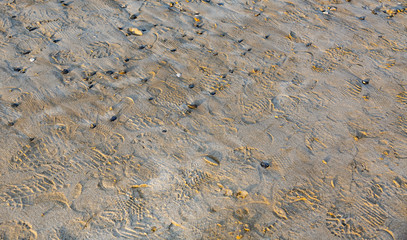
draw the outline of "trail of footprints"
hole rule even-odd
[[[397,218],[386,202],[388,198],[407,194],[406,176],[396,176],[391,184],[373,184],[349,198],[317,177],[315,182],[282,187],[277,183],[299,175],[292,148],[309,149],[308,164],[321,163],[317,153],[328,151],[341,136],[334,132],[326,133],[336,124],[344,124],[343,119],[335,119],[335,124],[323,123],[306,125],[301,112],[311,113],[319,99],[339,97],[355,104],[372,104],[379,110],[364,111],[362,117],[382,125],[387,125],[385,116],[398,111],[407,104],[407,93],[401,88],[386,95],[374,81],[382,81],[373,77],[370,86],[357,77],[342,79],[332,95],[315,90],[324,80],[329,85],[329,78],[354,65],[364,65],[385,76],[395,69],[403,75],[399,67],[404,59],[396,54],[406,51],[401,39],[392,41],[382,36],[362,47],[350,41],[322,47],[312,44],[312,34],[302,36],[282,29],[294,28],[293,22],[312,31],[330,33],[329,23],[356,34],[361,27],[351,21],[340,24],[335,19],[335,10],[326,15],[319,10],[326,4],[257,2],[216,3],[208,1],[143,3],[142,7],[130,1],[102,3],[68,2],[44,2],[17,7],[16,2],[9,2],[10,8],[1,7],[0,28],[0,52],[15,51],[20,58],[45,57],[52,67],[81,72],[88,88],[83,94],[94,94],[102,103],[111,92],[131,96],[140,109],[131,108],[117,111],[117,119],[105,115],[102,120],[92,121],[94,129],[82,128],[89,123],[81,120],[85,115],[72,119],[20,115],[18,108],[50,112],[20,90],[2,90],[0,97],[0,116],[5,127],[11,121],[31,118],[41,123],[44,138],[29,138],[11,158],[5,160],[6,176],[21,176],[16,180],[0,186],[0,206],[23,212],[42,202],[56,202],[70,211],[79,211],[72,206],[92,180],[100,179],[99,190],[114,195],[107,207],[94,214],[82,227],[83,231],[98,229],[121,239],[166,239],[196,236],[207,239],[249,238],[256,239],[265,238],[296,239],[314,226],[322,227],[331,233],[332,239],[396,239],[390,221]],[[202,138],[210,131],[209,141],[217,143],[217,132],[208,130],[211,124],[201,124],[209,118],[194,117],[196,132],[173,122],[168,117],[175,112],[177,119],[190,117],[197,108],[234,125],[271,124],[266,130],[278,137],[260,157],[254,156],[249,148],[235,146],[242,142],[230,140],[235,156],[224,156],[221,160],[206,156],[205,169],[198,164],[180,169],[181,164],[197,161],[190,153],[206,151]],[[0,239],[36,239],[38,234],[27,221],[0,221]],[[170,175],[166,184],[176,185],[163,195],[169,198],[162,204],[152,196],[144,198],[142,187],[154,182],[165,174]],[[100,12],[104,21],[95,20],[95,28],[83,29],[71,28],[68,21],[60,19],[58,11],[70,12],[72,21],[82,24],[78,16]],[[248,196],[238,195],[240,184],[223,177],[244,174],[243,179],[258,179],[259,172],[274,179],[260,188],[255,184],[247,188]],[[100,26],[105,21],[111,21],[107,31],[130,41],[121,46],[106,38]],[[405,137],[407,132],[406,118],[401,114],[394,122],[392,132]],[[277,129],[293,125],[298,129],[297,136],[278,136]],[[60,43],[80,36],[86,39],[71,50]],[[386,15],[396,18],[405,10],[385,5]],[[128,35],[128,26],[141,28],[143,36]],[[304,61],[292,51],[306,51],[311,58]],[[255,193],[253,189],[279,189],[273,194]],[[97,144],[86,138],[85,131],[93,131]],[[215,34],[220,39],[219,46],[206,40]],[[146,19],[157,11],[166,12],[150,22]],[[171,133],[175,129],[193,135],[189,138]],[[310,91],[320,96],[318,100],[304,98]],[[306,69],[289,70],[300,61]],[[196,98],[205,99],[203,106],[193,105]],[[84,34],[85,30],[95,35],[90,42],[83,44],[90,36]],[[115,171],[125,173],[124,179],[114,178]],[[25,30],[16,39],[13,35],[16,28]],[[347,3],[337,1],[330,4],[345,8]],[[271,167],[258,166],[262,160],[270,162]],[[21,93],[21,97],[8,97],[12,91]],[[222,112],[215,115],[208,102]],[[74,186],[75,190],[70,197],[65,190]],[[277,36],[269,30],[270,24],[278,31]],[[63,89],[74,90],[74,85],[66,84]],[[61,239],[67,236],[61,227],[59,234]],[[174,69],[187,69],[181,76]],[[188,69],[197,70],[197,76],[188,73]],[[10,70],[18,77],[22,71]],[[203,13],[196,12],[197,6],[202,7]],[[400,147],[404,140],[395,138]],[[20,16],[11,16],[22,9]],[[250,24],[254,24],[259,30],[254,31]],[[109,20],[110,12],[117,14]],[[182,18],[176,18],[174,14],[182,14]],[[99,115],[107,111],[97,109]],[[216,9],[216,15],[207,9]],[[84,81],[72,78],[74,83]],[[365,30],[373,35],[377,31]],[[389,20],[389,25],[398,23]],[[314,85],[309,84],[312,77]]]

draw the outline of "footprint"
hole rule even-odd
[[[326,228],[334,235],[341,238],[348,239],[393,239],[392,236],[381,231],[381,229],[385,229],[385,222],[387,213],[377,205],[369,202],[357,196],[353,202],[339,201],[328,210],[326,218]],[[388,229],[386,233],[391,233]]]
[[[183,179],[183,183],[177,190],[177,198],[180,199],[190,199],[204,188],[205,188],[205,185],[209,184],[212,178],[210,174],[209,173],[198,170],[186,170],[182,172]]]
[[[31,224],[23,221],[8,221],[4,222],[0,222],[0,235],[2,239],[7,240],[20,239],[33,240],[37,239],[37,233],[34,229],[33,231]]]
[[[144,238],[153,233],[152,229],[153,217],[148,208],[147,203],[139,194],[138,190],[133,188],[133,193],[126,193],[118,195],[112,204],[95,217],[91,223],[92,227],[103,230],[112,232],[117,237],[124,239]]]
[[[267,98],[262,98],[264,99],[259,99],[254,101],[246,102],[242,102],[240,106],[242,109],[242,118],[243,122],[252,124],[257,122],[261,120],[263,118],[269,118],[272,110],[274,109],[271,99]]]
[[[60,50],[50,54],[50,58],[53,63],[60,65],[68,65],[76,62],[77,60],[76,56],[75,55],[72,51],[68,50]]]
[[[131,117],[124,123],[125,128],[131,131],[140,131],[158,127],[163,125],[165,123],[158,118],[151,116],[138,114],[136,115]]]
[[[100,42],[96,42],[89,44],[86,51],[88,55],[92,58],[103,58],[111,56],[114,50],[112,45],[106,42],[98,41]]]
[[[20,184],[7,186],[0,195],[0,202],[6,203],[9,206],[19,208],[23,208],[34,204],[34,199],[40,195],[46,192],[56,189],[55,183],[51,180],[45,177],[39,176],[35,176],[26,180]]]

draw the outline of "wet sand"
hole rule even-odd
[[[407,27],[406,0],[381,2],[372,0],[290,1],[139,1],[121,0],[35,1],[5,0],[0,3],[0,239],[325,239],[360,239],[407,240]]]

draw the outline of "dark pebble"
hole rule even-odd
[[[123,61],[128,62],[131,60],[128,58],[127,58]]]
[[[147,100],[151,101],[155,98],[151,97]]]
[[[55,43],[56,43],[62,40],[57,39],[52,41]]]
[[[369,79],[364,79],[366,80],[362,80],[362,84],[367,85],[369,84]]]
[[[32,137],[28,139],[31,141],[31,142],[35,140],[35,139],[36,138]]]
[[[223,6],[225,4],[223,3],[218,3],[219,6]]]
[[[210,95],[215,95],[217,93],[215,92],[211,92]]]
[[[164,133],[166,133],[168,131],[164,129],[164,130],[161,131]]]
[[[266,168],[270,167],[270,164],[266,162],[261,162],[260,165],[261,167]]]
[[[359,20],[365,20],[365,16],[360,16],[362,17],[358,17]]]
[[[308,43],[304,46],[309,47],[313,44],[312,43]]]
[[[115,72],[110,70],[105,72],[107,73],[105,74],[111,75]]]
[[[33,31],[39,28],[37,27],[33,27],[29,26],[25,28],[29,31]]]
[[[142,45],[138,48],[141,50],[145,48],[147,46],[143,45]]]
[[[60,72],[63,74],[68,74],[70,71],[68,69],[64,69]]]
[[[117,116],[112,116],[110,120],[110,121],[114,122],[113,121],[117,120]]]
[[[89,89],[93,88],[94,86],[94,84],[90,84],[92,85],[89,85]]]
[[[92,129],[96,128],[97,125],[94,123],[93,122],[90,126],[91,130]]]
[[[249,52],[253,49],[251,48],[247,49],[247,51]]]
[[[241,39],[237,41],[239,42],[237,43],[242,43],[243,41],[243,39]]]
[[[174,52],[176,51],[176,49],[172,49],[169,51]]]
[[[138,15],[134,14],[129,17],[132,21],[133,20],[137,18],[137,16]]]
[[[263,38],[267,39],[271,36],[269,35],[267,35]]]
[[[15,107],[14,108],[19,106],[21,104],[17,103],[13,103],[12,102],[11,107]]]
[[[189,84],[189,86],[188,87],[192,89],[193,88],[196,86],[193,84]]]
[[[27,54],[31,53],[31,51],[27,51],[22,53],[23,55],[27,55]]]
[[[14,126],[15,124],[15,122],[8,122],[8,126]]]
[[[14,71],[19,72],[23,69],[16,67],[18,68],[13,68]]]

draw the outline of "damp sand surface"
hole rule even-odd
[[[239,0],[172,1],[88,0],[69,1],[43,0],[3,0],[0,6],[0,239],[313,239],[357,239],[402,240],[407,238],[407,28],[406,1],[342,0],[245,1]]]

